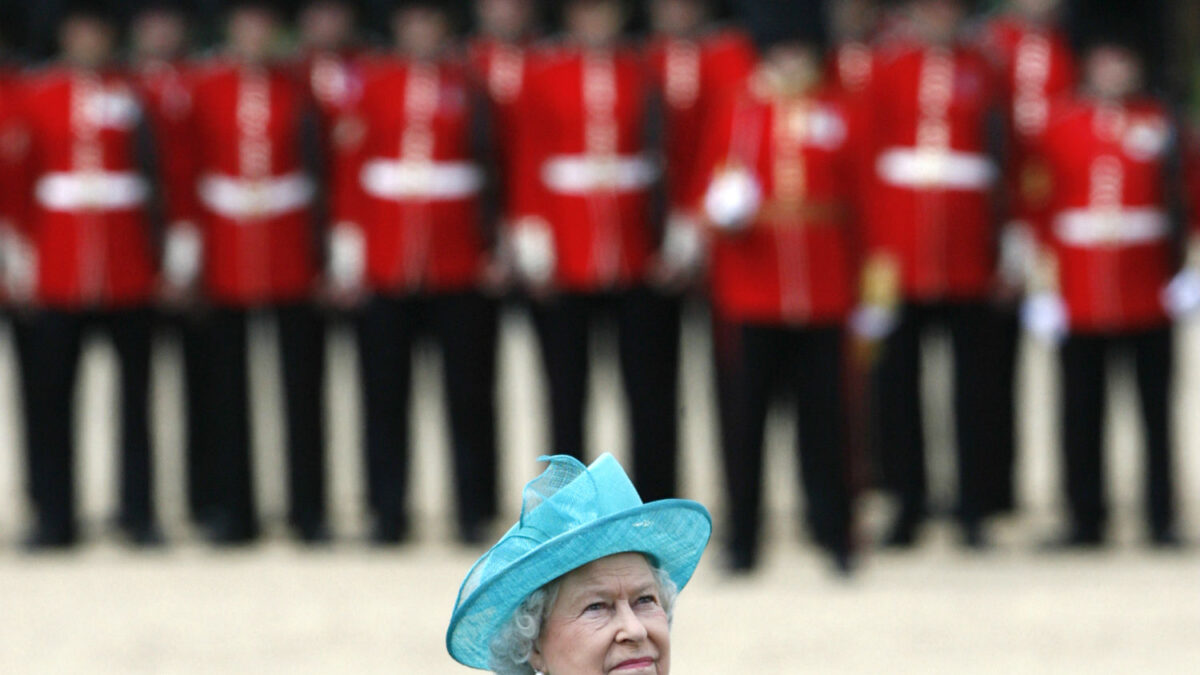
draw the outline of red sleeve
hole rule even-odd
[[[19,116],[17,96],[18,90],[14,82],[0,82],[0,187],[0,220],[15,223],[20,209],[20,192],[19,185],[28,148],[28,136]]]
[[[23,82],[14,87],[13,100],[13,112],[6,135],[12,144],[6,162],[10,180],[6,208],[15,230],[29,239],[33,239],[34,193],[35,176],[39,169],[39,151],[32,123],[36,118],[29,83]]]
[[[708,187],[717,171],[729,161],[730,148],[736,112],[740,99],[736,97],[727,97],[708,115],[705,121],[704,132],[699,140],[698,169],[693,173],[694,177],[687,189],[684,203],[696,213],[703,213],[703,203]]]
[[[758,61],[754,46],[742,32],[732,30],[721,36],[719,46],[716,50],[713,74],[706,83],[707,88],[708,104],[714,109],[729,98],[737,96],[744,87]]]
[[[515,116],[515,138],[507,146],[513,155],[508,165],[513,175],[507,180],[511,201],[510,205],[514,221],[530,217],[546,217],[545,208],[548,197],[547,190],[541,176],[541,169],[550,153],[547,135],[554,133],[554,125],[546,114],[546,97],[552,89],[545,68],[540,66],[530,67],[528,87],[519,102]]]
[[[757,62],[757,54],[753,45],[746,36],[738,32],[732,32],[724,60],[724,65],[721,71],[718,94],[720,99],[727,99],[732,97],[742,90],[755,67]]]

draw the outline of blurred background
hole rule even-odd
[[[16,673],[468,672],[451,661],[442,642],[458,585],[473,561],[520,513],[519,487],[540,471],[537,456],[554,453],[550,396],[529,299],[509,290],[498,304],[496,427],[498,516],[478,531],[464,531],[456,503],[443,354],[431,339],[413,347],[408,512],[411,530],[394,538],[381,536],[367,487],[360,355],[354,311],[339,307],[328,312],[324,392],[327,531],[299,537],[289,502],[285,380],[279,347],[283,325],[272,311],[246,311],[253,497],[263,534],[227,547],[189,512],[185,348],[176,330],[156,332],[150,357],[149,420],[154,466],[152,496],[162,541],[132,542],[120,533],[121,358],[106,335],[85,332],[74,396],[74,491],[80,532],[69,548],[21,545],[38,523],[28,485],[22,376],[36,382],[41,370],[21,367],[17,344],[22,309],[7,308],[0,337],[0,671]],[[857,474],[853,575],[841,574],[808,538],[796,450],[795,397],[772,403],[766,422],[762,550],[749,568],[732,564],[725,543],[732,537],[721,443],[711,310],[702,285],[682,299],[678,392],[678,494],[706,503],[716,518],[714,542],[693,583],[682,596],[672,632],[676,673],[939,672],[1188,672],[1200,659],[1200,555],[1200,398],[1200,328],[1192,318],[1175,323],[1172,447],[1178,543],[1146,546],[1144,445],[1135,370],[1128,360],[1115,360],[1104,392],[1110,420],[1103,434],[1110,533],[1104,546],[1048,547],[1068,527],[1058,401],[1062,385],[1056,348],[1027,335],[1020,339],[1015,376],[1015,503],[990,521],[986,547],[965,546],[958,528],[952,343],[945,332],[931,332],[922,341],[920,386],[929,476],[929,523],[916,547],[878,546],[898,517],[897,501],[871,479]],[[1088,19],[1101,3],[1120,18],[1144,60],[1147,86],[1188,130],[1200,114],[1200,0],[1111,3],[1071,0],[1063,3],[1059,26],[1073,45],[1087,43]],[[603,321],[586,354],[591,366],[583,438],[589,457],[608,450],[632,467],[631,422],[622,385],[616,321]],[[78,7],[67,0],[0,1],[0,33],[7,61],[35,74],[56,56],[60,20]],[[223,49],[225,8],[221,0],[187,2],[189,49],[199,59]],[[753,35],[781,3],[742,0],[716,4],[713,18]],[[392,1],[365,0],[358,4],[357,47],[387,44]],[[286,19],[273,39],[282,54],[307,54],[292,20],[305,3],[274,3]],[[1004,1],[972,3],[966,31],[1008,11]],[[633,2],[628,32],[639,41],[651,32],[647,6]],[[103,8],[125,28],[141,3],[108,2]],[[830,16],[830,3],[803,2],[811,16]]]

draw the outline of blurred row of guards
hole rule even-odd
[[[1144,87],[1143,46],[1123,3],[1095,3],[1083,41],[1072,47],[1059,31],[1053,0],[1017,0],[979,19],[963,0],[742,3],[740,28],[714,24],[706,0],[651,0],[646,39],[623,37],[630,6],[621,0],[565,0],[550,38],[532,0],[480,0],[468,9],[443,2],[399,2],[389,16],[393,45],[369,49],[355,42],[352,1],[314,0],[297,9],[301,50],[282,58],[272,50],[292,10],[253,0],[224,9],[225,43],[211,55],[188,58],[188,16],[178,3],[146,3],[123,19],[97,3],[68,3],[59,28],[60,60],[5,72],[0,84],[4,302],[19,353],[32,549],[75,543],[72,402],[82,336],[95,329],[108,334],[120,358],[120,528],[135,545],[161,542],[153,500],[147,399],[152,339],[159,330],[181,335],[186,375],[188,500],[191,516],[217,545],[250,542],[260,533],[251,480],[246,338],[248,316],[265,311],[278,320],[286,400],[288,521],[302,542],[327,540],[323,393],[327,318],[349,317],[359,342],[370,539],[384,545],[406,539],[412,345],[430,338],[442,349],[459,533],[466,542],[482,542],[497,511],[495,416],[497,317],[502,298],[519,298],[536,326],[549,393],[552,451],[583,456],[589,341],[600,319],[614,323],[632,434],[632,472],[646,501],[677,493],[680,307],[688,295],[703,295],[711,304],[731,570],[753,570],[759,550],[764,425],[774,395],[790,389],[799,420],[797,448],[812,535],[840,569],[849,569],[858,548],[853,503],[869,485],[895,494],[898,508],[883,543],[912,547],[927,515],[919,350],[924,334],[942,331],[952,342],[958,496],[955,511],[966,547],[986,546],[988,518],[1013,510],[1014,367],[1021,328],[1058,348],[1063,374],[1061,444],[1069,518],[1060,545],[1101,545],[1107,516],[1101,453],[1107,362],[1122,353],[1135,361],[1146,436],[1146,516],[1150,543],[1176,544],[1169,425],[1173,321],[1200,306],[1200,261],[1189,255],[1188,195],[1200,195],[1184,134],[1169,110]],[[129,59],[114,59],[118,34],[128,20]],[[472,12],[475,36],[459,41],[456,23]]]

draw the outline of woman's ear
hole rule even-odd
[[[540,650],[540,645],[535,641],[531,648],[530,655],[528,661],[529,665],[538,673],[544,673],[544,658]]]

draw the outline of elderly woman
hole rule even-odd
[[[544,458],[551,466],[525,487],[520,520],[470,570],[460,590],[447,635],[447,650],[461,664],[502,674],[595,675],[618,672],[624,675],[668,675],[670,663],[670,626],[675,597],[692,576],[711,534],[711,519],[705,507],[693,501],[672,499],[643,504],[620,464],[607,453],[588,467],[568,455]]]

